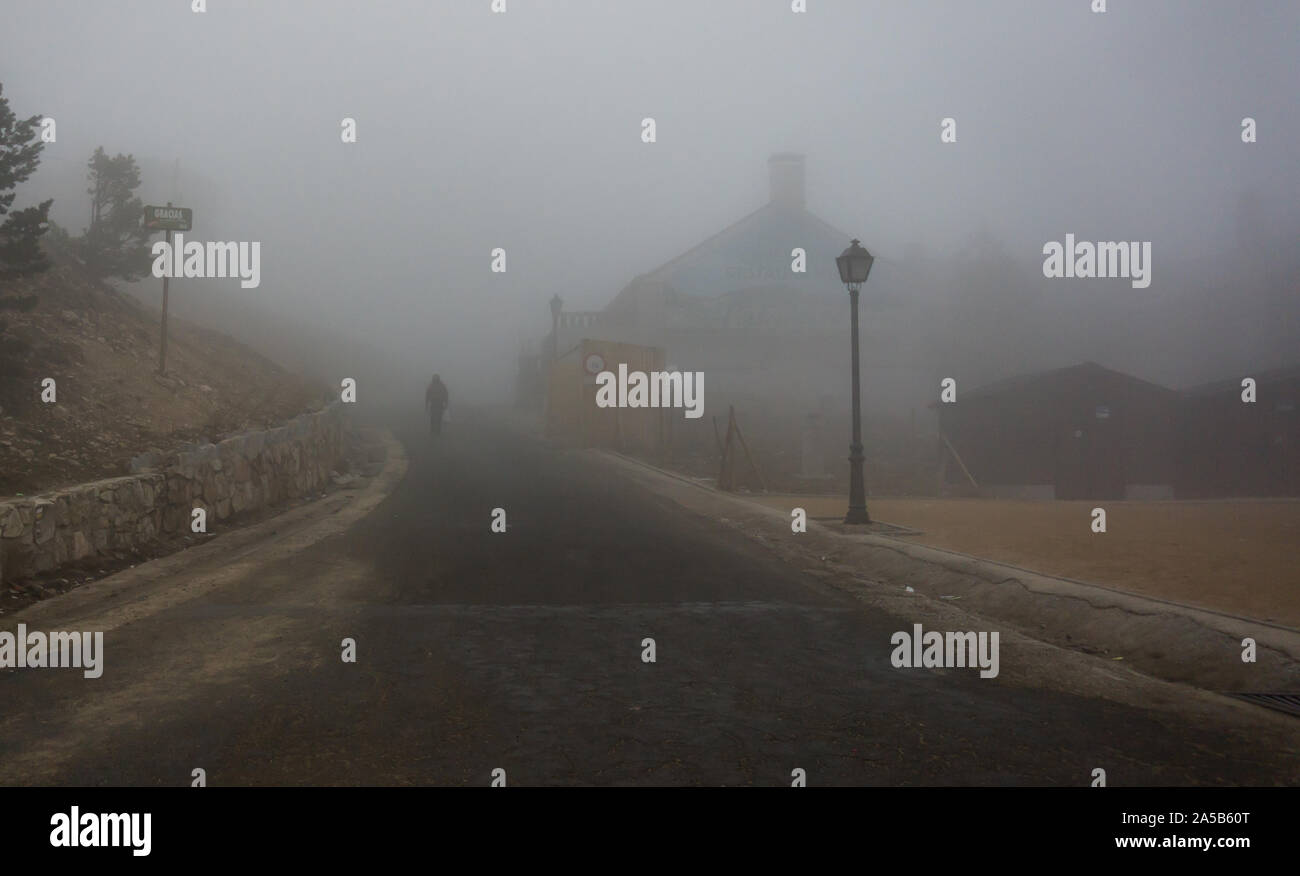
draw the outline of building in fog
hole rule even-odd
[[[563,314],[559,346],[562,352],[583,338],[621,341],[665,349],[671,367],[705,373],[708,392],[743,398],[798,399],[803,405],[829,395],[847,405],[849,349],[848,300],[834,261],[855,235],[839,230],[810,212],[805,205],[805,159],[801,154],[781,153],[769,158],[769,202],[680,255],[629,282],[602,311]],[[902,354],[900,336],[887,316],[903,300],[892,262],[878,258],[862,295],[863,373],[886,381],[887,368],[896,367]],[[792,270],[796,248],[804,251],[804,272]]]
[[[1177,448],[1178,472],[1178,493],[1180,497],[1277,496],[1300,496],[1300,414],[1296,411],[1300,398],[1300,365],[1286,368],[1244,375],[1188,389],[1180,411]],[[1243,379],[1248,375],[1254,380],[1255,402],[1243,401]]]
[[[1176,472],[1174,452],[1180,397],[1175,391],[1089,362],[1066,368],[1020,376],[976,388],[958,387],[955,403],[936,403],[945,453],[944,483],[952,488],[975,481],[981,495],[1032,498],[1083,499],[1145,499],[1174,497]]]

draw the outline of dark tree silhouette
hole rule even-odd
[[[86,192],[91,196],[91,213],[90,224],[80,239],[79,246],[83,260],[92,274],[101,279],[116,278],[131,281],[148,274],[150,261],[147,240],[150,232],[142,225],[143,204],[133,193],[140,184],[140,171],[132,155],[109,156],[101,146],[97,148],[88,163],[90,185]]]
[[[52,199],[33,207],[11,211],[16,195],[15,188],[35,173],[44,144],[39,137],[39,115],[19,120],[11,109],[0,85],[0,216],[5,218],[0,224],[0,282],[6,282],[47,269],[49,264],[40,247],[39,238],[48,228],[48,213]],[[22,298],[0,295],[0,309],[28,308],[36,303],[33,296]]]
[[[39,135],[39,115],[20,120],[11,110],[0,84],[0,217],[4,217],[0,224],[0,312],[29,310],[37,304],[37,295],[20,295],[13,289],[13,281],[47,269],[50,265],[40,246],[40,237],[48,228],[48,212],[53,200],[47,200],[36,206],[18,210],[11,210],[16,196],[15,188],[35,173],[44,144]],[[6,321],[0,318],[0,391],[5,390],[7,378],[22,371],[28,342],[8,334]],[[10,393],[2,392],[7,400]]]

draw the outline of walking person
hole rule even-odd
[[[430,418],[431,433],[436,435],[441,433],[442,420],[445,410],[449,403],[449,395],[446,387],[441,380],[439,374],[434,374],[426,392],[426,405]]]

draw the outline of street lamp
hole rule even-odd
[[[863,469],[864,461],[861,434],[859,338],[858,301],[860,288],[867,280],[874,258],[855,238],[851,244],[836,260],[841,279],[849,291],[851,306],[852,378],[852,442],[850,446],[850,485],[849,508],[844,520],[844,524],[867,524],[871,522],[866,508]]]

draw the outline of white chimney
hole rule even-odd
[[[805,205],[805,166],[803,153],[776,153],[769,158],[770,194],[771,201],[774,205],[791,209],[803,209]]]

